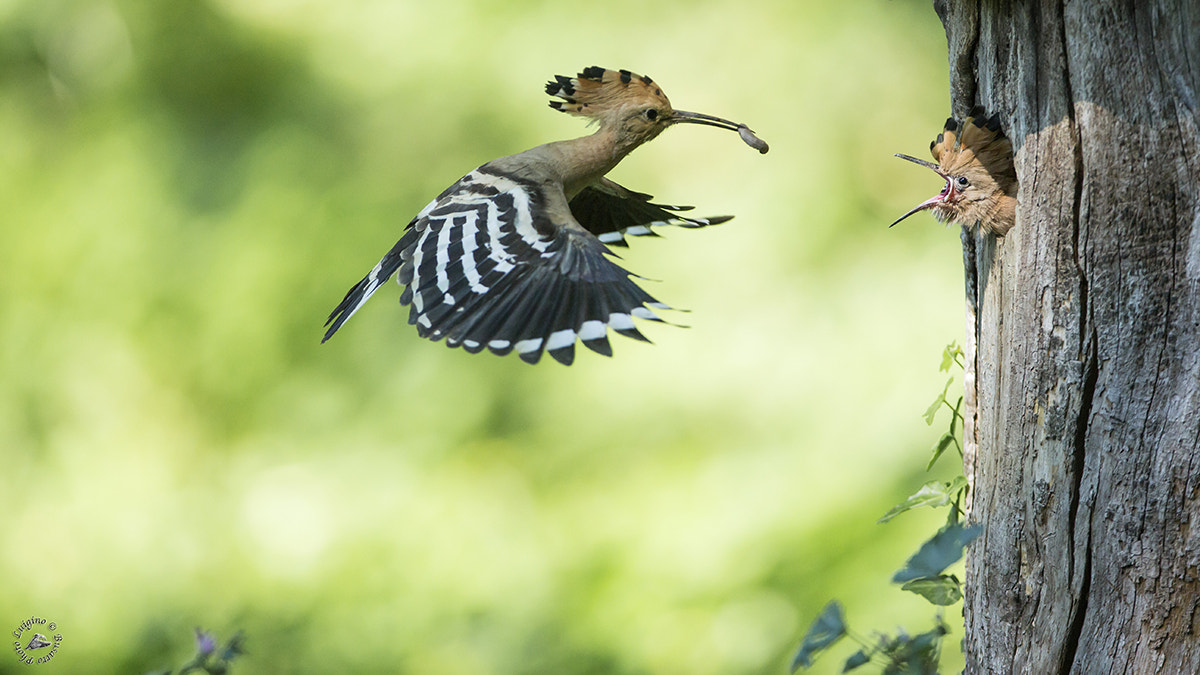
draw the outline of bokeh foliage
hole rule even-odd
[[[0,626],[38,614],[57,621],[66,641],[46,672],[145,672],[185,661],[195,625],[248,637],[237,672],[586,673],[782,673],[806,623],[835,595],[867,626],[926,622],[924,601],[892,590],[886,580],[941,518],[924,513],[881,527],[874,520],[923,481],[930,438],[919,414],[940,380],[936,350],[962,332],[958,236],[919,218],[889,232],[887,222],[940,187],[890,154],[922,152],[948,111],[944,39],[931,7],[921,1],[588,3],[229,0],[0,0]],[[636,242],[623,258],[661,300],[692,311],[672,317],[692,328],[648,327],[654,347],[616,339],[613,360],[584,353],[571,368],[465,353],[417,339],[389,286],[329,344],[318,345],[323,318],[434,194],[481,162],[586,130],[545,106],[544,80],[596,64],[652,74],[677,106],[748,122],[773,148],[763,157],[717,129],[676,129],[629,158],[613,177],[670,203],[696,203],[700,215],[737,214],[729,225]],[[0,673],[32,669],[0,654]]]

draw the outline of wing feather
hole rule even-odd
[[[615,246],[629,246],[624,236],[660,236],[651,228],[659,226],[675,226],[687,228],[699,228],[731,221],[732,216],[721,216],[706,218],[695,218],[680,216],[679,212],[692,210],[692,206],[653,204],[651,195],[629,190],[604,177],[596,183],[580,191],[570,202],[570,209],[576,220],[603,243]]]
[[[676,215],[689,207],[650,204],[650,196],[629,191],[606,179],[582,192],[569,206],[562,192],[486,165],[465,176],[422,211],[387,255],[352,289],[330,315],[325,340],[330,338],[377,289],[393,274],[405,288],[399,301],[410,306],[409,319],[421,336],[474,353],[486,349],[501,355],[516,351],[523,360],[535,364],[545,352],[567,366],[573,362],[577,342],[600,354],[612,355],[608,331],[648,342],[634,325],[633,318],[659,320],[648,308],[667,308],[633,282],[633,275],[610,260],[611,252],[598,237],[614,233],[622,244],[624,234],[640,234],[659,223],[701,228],[730,218],[691,219]]]

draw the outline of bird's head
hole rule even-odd
[[[767,146],[746,127],[721,118],[697,113],[675,110],[661,88],[652,79],[624,70],[612,70],[593,66],[585,69],[573,78],[558,76],[546,85],[546,93],[562,100],[552,100],[549,106],[560,111],[588,118],[599,123],[602,127],[616,130],[623,143],[635,147],[654,139],[671,125],[682,123],[700,124],[737,131],[748,144],[765,153]]]
[[[895,156],[929,168],[938,174],[945,182],[941,192],[919,204],[895,221],[893,225],[922,210],[930,210],[939,221],[971,226],[978,223],[987,231],[1002,235],[1011,227],[1015,218],[1015,204],[1017,185],[1010,141],[1001,133],[997,115],[987,119],[980,117],[982,111],[976,110],[962,123],[948,118],[943,132],[931,143],[930,149],[936,163],[901,154]]]

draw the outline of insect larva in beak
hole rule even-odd
[[[739,135],[744,142],[751,147],[757,150],[762,154],[766,154],[769,150],[769,146],[766,142],[754,135],[754,131],[743,125],[738,127],[738,131]]]

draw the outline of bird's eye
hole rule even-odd
[[[650,121],[655,121],[658,117],[658,111],[652,108],[647,108],[643,113],[645,118]]]
[[[959,189],[963,189],[968,188],[970,184],[968,179],[964,176],[958,176],[955,181]]]

